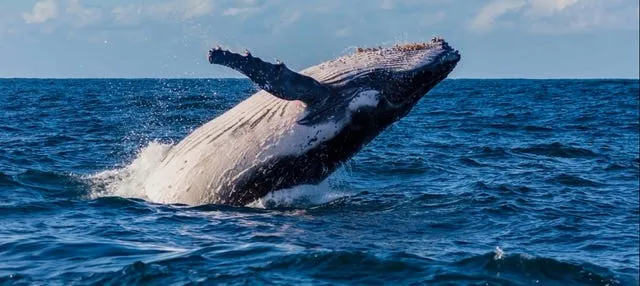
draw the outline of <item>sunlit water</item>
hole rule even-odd
[[[141,181],[170,147],[196,127],[220,114],[256,90],[247,80],[0,80],[0,284],[60,284],[153,283],[163,285],[193,282],[244,284],[373,284],[420,283],[556,285],[579,284],[638,285],[639,243],[639,123],[638,80],[448,80],[437,87],[405,118],[380,135],[343,168],[319,186],[304,186],[269,195],[247,207],[161,205],[146,201]]]

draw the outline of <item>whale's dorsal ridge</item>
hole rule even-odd
[[[225,50],[218,46],[208,51],[208,59],[211,64],[217,64],[229,67],[240,72],[248,77],[262,89],[283,100],[299,100],[304,102],[309,105],[319,102],[331,94],[331,88],[310,77],[291,70],[279,60],[276,64],[266,62],[246,51],[243,55]]]

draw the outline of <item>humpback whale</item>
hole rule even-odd
[[[160,203],[178,203],[191,205],[218,204],[241,206],[246,205],[274,191],[291,188],[299,185],[320,183],[387,127],[407,114],[422,97],[452,71],[460,59],[460,54],[440,37],[425,42],[374,48],[358,48],[352,53],[297,72],[290,69],[282,62],[268,63],[246,51],[240,54],[217,47],[208,51],[208,59],[211,64],[221,65],[240,71],[262,89],[239,104],[195,130],[171,149],[143,184],[150,199]]]

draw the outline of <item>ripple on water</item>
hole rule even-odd
[[[567,186],[588,187],[594,187],[604,185],[598,182],[583,178],[573,175],[562,173],[550,179],[550,182],[559,184]]]
[[[0,106],[0,284],[44,285],[169,284],[225,284],[336,285],[340,284],[491,285],[638,285],[639,211],[638,80],[447,80],[423,98],[408,116],[389,128],[359,152],[328,186],[313,186],[274,193],[249,207],[162,205],[144,200],[148,191],[140,185],[173,145],[157,142],[174,142],[256,91],[248,80],[0,80]],[[492,252],[497,244],[505,251]]]
[[[592,151],[587,149],[567,146],[559,142],[555,142],[550,144],[539,144],[528,147],[514,148],[514,151],[519,152],[552,157],[571,158],[589,158],[596,157],[599,155]]]

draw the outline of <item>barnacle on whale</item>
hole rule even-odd
[[[379,47],[356,47],[356,53],[373,52],[388,50],[399,51],[415,51],[432,48],[437,46],[442,45],[448,46],[444,39],[439,37],[434,37],[428,42],[419,42],[400,44],[396,44],[391,47],[387,48]]]

